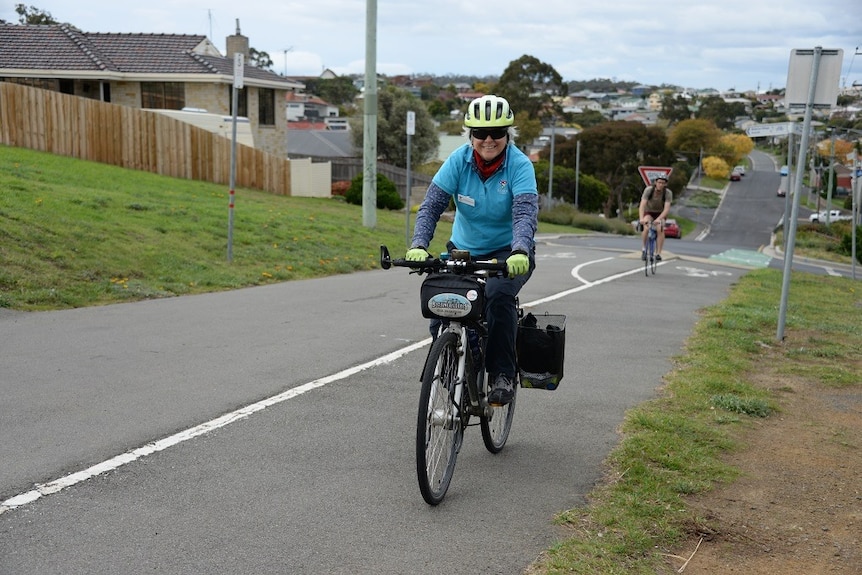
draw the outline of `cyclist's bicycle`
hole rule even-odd
[[[660,221],[654,219],[650,224],[647,236],[644,264],[645,275],[648,277],[651,273],[655,275],[658,261],[656,257],[657,255],[657,226],[661,225]],[[638,229],[642,229],[642,224],[640,224]]]
[[[489,275],[506,275],[506,262],[472,260],[467,251],[453,250],[447,257],[433,258],[418,262],[390,258],[387,246],[380,246],[380,265],[385,270],[392,266],[412,268],[410,273],[427,274],[422,286],[422,311],[424,317],[441,321],[422,370],[420,398],[417,416],[416,453],[417,478],[422,496],[429,505],[437,505],[443,500],[452,478],[466,427],[473,424],[471,418],[477,417],[485,447],[492,453],[499,453],[504,447],[511,429],[519,383],[517,374],[514,387],[515,395],[510,403],[502,406],[491,406],[487,400],[491,383],[484,367],[485,346],[487,341],[487,326],[484,316],[484,286]],[[518,304],[518,318],[524,313]]]

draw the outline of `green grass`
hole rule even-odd
[[[228,187],[171,178],[5,146],[0,153],[0,307],[22,310],[60,309],[207,292],[376,268],[380,244],[387,244],[395,255],[407,246],[405,213],[376,210],[376,226],[364,227],[362,209],[337,199],[295,198],[242,189],[236,191],[231,262],[228,258]],[[441,221],[433,248],[441,251],[452,225]]]
[[[31,311],[72,308],[224,290],[377,268],[380,244],[389,246],[394,257],[407,247],[407,222],[404,212],[375,210],[376,223],[372,228],[364,225],[362,208],[333,198],[292,198],[246,189],[236,190],[231,248],[232,256],[228,262],[228,187],[166,177],[17,148],[0,147],[0,308]],[[540,233],[583,233],[578,221],[540,222]],[[451,223],[440,221],[431,252],[443,251],[451,230]],[[605,229],[616,223],[599,222]]]
[[[845,221],[833,222],[830,226],[819,223],[802,223],[797,226],[794,244],[794,257],[798,256],[846,264],[852,264],[852,223]],[[858,227],[856,236],[857,246],[856,245],[857,265],[862,263],[862,227]],[[779,229],[775,235],[775,245],[784,249],[784,236],[783,229]]]
[[[740,279],[726,300],[705,310],[675,367],[665,378],[666,384],[661,397],[630,410],[624,419],[622,441],[609,456],[606,481],[591,493],[588,506],[559,513],[558,522],[571,528],[573,535],[551,549],[530,571],[531,575],[573,573],[599,575],[668,573],[664,558],[688,534],[689,525],[708,525],[709,521],[687,506],[686,496],[704,492],[721,483],[733,481],[738,471],[723,462],[723,455],[738,447],[740,438],[753,420],[774,416],[778,410],[777,399],[784,390],[759,388],[751,383],[762,370],[805,378],[822,385],[836,387],[859,386],[862,369],[862,326],[859,322],[862,293],[857,282],[847,278],[793,274],[784,343],[775,342],[782,277],[780,271],[765,269],[750,272]]]

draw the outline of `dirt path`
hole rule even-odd
[[[862,573],[862,387],[836,389],[780,374],[775,367],[764,370],[755,383],[773,392],[782,411],[766,419],[754,421],[745,436],[746,447],[728,458],[728,462],[742,471],[742,475],[732,483],[690,499],[691,506],[702,519],[692,526],[690,539],[668,559],[671,571],[694,575],[741,573],[748,575],[802,574],[806,575],[833,574],[857,575]]]

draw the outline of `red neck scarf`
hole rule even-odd
[[[502,164],[505,157],[505,148],[502,153],[494,159],[489,162],[487,162],[481,158],[477,151],[473,150],[474,160],[479,172],[480,178],[484,181],[486,180],[498,170]]]

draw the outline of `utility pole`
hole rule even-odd
[[[829,175],[827,191],[826,212],[826,222],[827,228],[831,223],[830,216],[833,184],[834,172],[835,137],[835,132],[833,128],[828,128],[831,133],[830,143],[831,147],[829,165]]]
[[[363,226],[373,229],[376,225],[377,169],[377,114],[378,98],[376,64],[376,38],[377,0],[366,0],[366,52],[364,97],[363,184],[362,194],[363,218]]]
[[[579,209],[579,172],[580,150],[580,139],[576,139],[576,155],[575,178],[575,189],[574,204],[576,209]]]
[[[555,116],[551,116],[551,128],[550,151],[549,178],[547,197],[547,208],[550,210],[552,206],[553,171],[554,163],[555,137]]]

